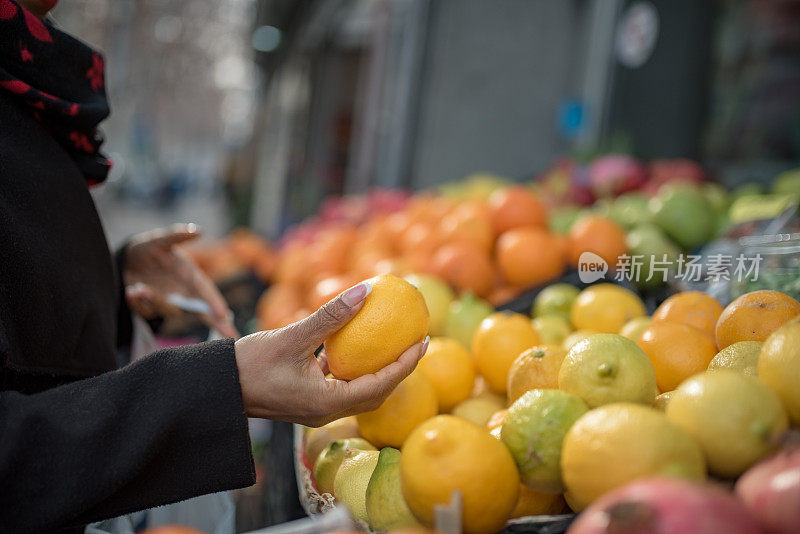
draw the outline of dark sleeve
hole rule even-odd
[[[117,347],[129,347],[131,344],[133,330],[132,315],[125,298],[125,286],[123,278],[123,271],[125,263],[128,242],[127,241],[114,253],[114,262],[117,286],[117,296],[118,300],[117,305]]]
[[[123,369],[28,396],[13,391],[0,392],[0,532],[39,532],[63,526],[78,525],[204,494],[252,485],[255,476],[232,339],[159,351]]]

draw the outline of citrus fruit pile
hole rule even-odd
[[[637,293],[618,285],[602,283],[583,288],[554,283],[538,293],[529,316],[510,312],[474,311],[481,302],[471,294],[450,305],[442,323],[454,336],[434,336],[417,369],[376,410],[306,431],[304,445],[306,460],[313,469],[317,491],[329,493],[375,531],[434,527],[436,507],[450,505],[455,491],[460,495],[462,530],[467,533],[498,532],[509,518],[583,510],[596,502],[603,506],[621,488],[639,479],[653,479],[651,486],[669,488],[673,479],[699,483],[710,477],[732,481],[775,451],[790,426],[800,424],[800,302],[777,291],[759,291],[743,295],[725,307],[704,292],[681,292],[665,300],[650,317]],[[374,317],[360,328],[380,328],[381,316],[369,308],[384,309],[384,319],[392,321],[391,306],[417,295],[412,285],[394,276],[379,277],[374,290],[361,313]],[[419,338],[425,312],[411,309],[401,326],[385,331],[373,355],[376,361],[397,338],[406,344]],[[430,282],[437,293],[444,289],[421,275],[411,278],[421,289]],[[371,343],[351,332],[342,341],[354,346]]]

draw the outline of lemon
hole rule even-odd
[[[798,382],[800,375],[800,321],[794,320],[776,330],[765,342],[758,359],[758,373],[759,379],[773,390],[780,398],[793,424],[800,425],[800,386]]]
[[[435,389],[440,412],[449,412],[457,404],[469,398],[473,389],[475,380],[475,371],[471,354],[457,340],[443,337],[435,337],[430,340],[428,350],[418,364],[418,369],[429,378]]]
[[[329,444],[320,454],[313,466],[314,479],[319,493],[327,493],[334,494],[334,484],[335,476],[348,450],[352,449],[365,450],[377,450],[370,443],[361,438],[348,438],[341,440],[336,440]]]
[[[455,296],[450,286],[440,279],[434,276],[419,274],[409,274],[403,278],[417,288],[422,294],[430,316],[430,334],[436,336],[442,335],[450,304],[454,300]]]
[[[686,380],[673,392],[667,406],[666,415],[673,422],[681,427],[699,443],[705,455],[711,472],[722,477],[736,477],[760,459],[774,450],[778,438],[788,427],[788,419],[779,399],[769,388],[754,378],[735,371],[725,369],[701,373]]]
[[[588,411],[587,405],[579,398],[559,390],[551,389],[535,389],[527,392],[511,405],[501,427],[501,439],[511,452],[517,464],[523,483],[534,490],[552,493],[560,493],[564,491],[560,468],[560,461],[563,439],[569,429],[578,418]]]
[[[638,342],[641,335],[650,325],[652,321],[649,316],[642,316],[630,320],[620,329],[619,334],[635,342]]]
[[[517,501],[520,483],[515,463],[507,448],[498,440],[490,436],[486,429],[459,418],[447,415],[439,415],[423,423],[410,435],[403,448],[400,466],[402,492],[407,504],[417,518],[425,525],[432,526],[434,522],[434,506],[450,504],[453,492],[460,492],[462,500],[462,519],[463,531],[467,534],[479,534],[499,531],[513,510]]]
[[[532,324],[541,339],[542,343],[556,345],[561,344],[564,340],[572,331],[569,321],[561,315],[543,315],[532,320]]]
[[[351,380],[364,375],[376,372],[394,361],[412,345],[423,341],[429,331],[429,314],[422,294],[409,282],[390,274],[383,274],[369,280],[372,289],[358,313],[343,327],[327,339],[324,344],[331,373],[338,379]]]
[[[702,452],[696,442],[663,414],[652,408],[632,403],[616,403],[606,405],[589,411],[574,423],[565,437],[561,456],[562,476],[568,492],[567,501],[573,509],[582,509],[606,492],[622,486],[635,479],[653,476],[676,476],[699,480],[705,477],[705,463]]]
[[[366,507],[371,528],[377,531],[387,531],[418,526],[420,525],[409,509],[402,495],[399,467],[401,452],[391,447],[386,447],[380,451],[377,464],[371,476],[365,493]]]
[[[484,319],[493,313],[493,308],[488,303],[471,293],[464,293],[460,299],[451,302],[443,329],[444,336],[456,339],[463,344],[466,348],[470,348],[474,334]]]
[[[634,292],[615,284],[603,283],[590,286],[580,293],[574,303],[571,310],[570,319],[576,330],[589,329],[604,333],[618,333],[626,323],[632,319],[646,315],[646,310],[642,301]]]
[[[474,355],[477,369],[482,374],[490,388],[499,393],[506,393],[509,370],[515,359],[524,351],[539,344],[541,340],[526,316],[517,313],[507,312],[497,312],[483,320],[474,335],[472,343],[472,351]]]
[[[764,343],[759,341],[741,341],[730,345],[717,353],[708,365],[708,370],[727,369],[738,371],[746,375],[756,377],[759,354]]]
[[[633,402],[651,405],[658,393],[654,369],[646,354],[631,340],[616,334],[595,334],[575,344],[563,360],[558,377],[559,388],[582,399],[591,407],[616,402]]]
[[[556,283],[548,286],[543,289],[536,295],[532,309],[532,313],[533,317],[539,317],[547,315],[560,315],[565,319],[569,320],[570,312],[572,306],[580,291],[577,287],[566,283]]]
[[[333,440],[349,438],[360,437],[357,421],[354,416],[348,416],[334,421],[318,428],[311,428],[307,430],[304,436],[304,453],[312,466],[315,462],[319,455]]]
[[[415,370],[399,384],[386,399],[378,409],[360,414],[356,417],[362,436],[377,447],[391,446],[399,449],[406,438],[415,427],[427,419],[437,414],[438,406],[435,389],[429,378],[419,370]]]
[[[354,517],[368,523],[369,519],[366,507],[366,491],[372,474],[377,464],[379,455],[379,451],[362,451],[355,449],[350,449],[346,454],[335,477],[334,484],[334,491],[337,501],[346,504]]]
[[[480,426],[485,426],[494,413],[505,408],[505,404],[502,398],[492,395],[477,397],[468,399],[458,404],[452,411],[452,415],[469,421]]]
[[[539,345],[524,352],[515,360],[509,372],[507,392],[509,402],[513,402],[527,391],[538,388],[543,389],[549,388],[554,389],[558,388],[558,374],[563,360],[568,351],[558,346],[546,345]]]
[[[582,340],[587,338],[592,335],[599,333],[599,332],[592,330],[576,330],[567,336],[562,343],[562,347],[568,351],[577,343]]]

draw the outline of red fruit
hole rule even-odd
[[[736,492],[744,502],[746,507],[761,525],[771,534],[800,534],[800,446],[796,445],[762,461],[751,468],[741,476],[736,485]]]
[[[590,179],[590,186],[593,193],[599,197],[610,196],[615,196],[638,188],[645,182],[647,175],[645,168],[633,157],[622,155],[613,154],[596,158],[591,164],[589,169]]]
[[[582,512],[568,530],[568,534],[688,534],[692,533],[715,534],[763,534],[762,530],[733,494],[712,485],[676,479],[653,478],[636,481],[603,496]]]

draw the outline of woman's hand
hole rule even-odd
[[[126,290],[126,300],[130,309],[147,319],[161,316],[165,317],[180,313],[179,309],[167,301],[166,296],[171,293],[177,293],[186,297],[201,299],[208,303],[212,312],[200,316],[207,325],[226,337],[238,338],[239,334],[231,322],[227,304],[215,285],[186,254],[175,246],[201,236],[194,224],[179,224],[166,229],[159,229],[134,236],[127,247],[122,275]]]
[[[349,382],[325,377],[328,370],[324,351],[316,359],[314,353],[324,340],[343,326],[357,313],[370,289],[368,283],[362,282],[339,295],[306,319],[280,329],[255,333],[238,340],[235,349],[245,411],[250,416],[299,423],[309,426],[320,426],[341,417],[376,409],[398,384],[412,372],[427,349],[428,341],[411,346],[395,361],[376,373],[363,376]]]

